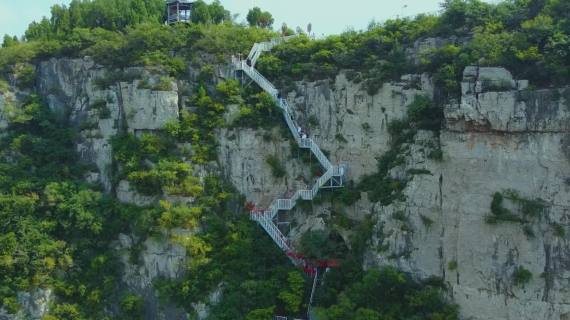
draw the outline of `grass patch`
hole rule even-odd
[[[309,126],[314,127],[318,127],[319,125],[319,120],[317,116],[315,115],[310,115],[307,120]]]
[[[173,78],[166,76],[162,76],[164,77],[160,77],[159,81],[153,86],[152,85],[152,90],[155,91],[172,91],[173,87],[172,83],[174,80]]]
[[[458,262],[455,260],[451,260],[453,261],[449,261],[447,266],[448,270],[453,271],[457,269],[458,267]]]
[[[495,224],[501,222],[510,222],[527,223],[531,219],[536,219],[541,218],[547,207],[545,201],[539,198],[531,200],[523,198],[515,190],[507,190],[502,193],[497,191],[493,196],[490,208],[491,210],[491,215],[487,215],[485,218],[486,223]],[[516,213],[504,207],[503,204],[504,199],[508,199],[518,206],[518,212]]]
[[[97,99],[92,105],[91,103],[91,108],[98,111],[99,118],[102,119],[107,119],[111,117],[111,112],[107,105],[107,101],[104,99]]]
[[[0,79],[0,94],[4,94],[8,92],[9,88],[9,85],[7,81],[3,79]]]
[[[266,142],[271,142],[273,139],[272,133],[270,132],[264,132],[262,136],[263,141]]]

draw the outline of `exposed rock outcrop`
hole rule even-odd
[[[38,70],[39,91],[46,99],[51,109],[63,116],[68,117],[70,122],[80,129],[82,138],[77,145],[77,149],[84,161],[96,164],[98,172],[89,174],[91,178],[102,184],[107,192],[112,191],[112,159],[110,139],[121,130],[135,133],[160,129],[169,121],[178,118],[179,108],[177,84],[171,82],[169,91],[151,90],[152,86],[160,81],[159,77],[139,68],[131,68],[124,70],[109,70],[97,65],[89,58],[82,59],[52,59],[40,63]]]
[[[570,248],[567,235],[570,230],[570,88],[530,89],[528,81],[516,80],[503,68],[467,67],[464,72],[460,100],[445,106],[445,126],[439,135],[421,130],[403,157],[404,163],[389,172],[396,178],[413,168],[417,171],[406,184],[405,199],[385,206],[369,201],[366,195],[344,213],[357,221],[370,214],[374,219],[376,232],[366,256],[366,266],[393,265],[420,278],[439,276],[447,283],[464,319],[541,319],[552,320],[567,319],[570,314]],[[107,192],[115,191],[120,202],[149,206],[158,199],[136,194],[125,180],[113,185],[111,137],[122,131],[138,134],[150,130],[156,130],[179,115],[180,95],[177,84],[171,83],[172,90],[160,91],[150,89],[159,78],[139,69],[132,69],[148,79],[146,84],[137,79],[118,78],[102,88],[100,80],[108,76],[108,71],[86,59],[54,59],[40,63],[38,70],[39,88],[52,110],[65,117],[82,133],[76,147],[84,161],[96,164],[97,168],[85,176],[90,182],[102,184]],[[408,106],[416,95],[433,96],[433,85],[428,75],[407,75],[397,82],[385,84],[373,97],[342,73],[334,81],[300,82],[287,97],[297,119],[322,148],[329,151],[333,162],[348,164],[349,177],[355,181],[377,171],[377,158],[388,150],[390,139],[387,129],[388,122],[405,117]],[[311,167],[300,160],[287,131],[227,128],[219,130],[219,162],[226,177],[248,199],[264,206],[275,198],[311,184]],[[125,268],[123,276],[124,287],[145,297],[145,319],[176,319],[187,317],[184,311],[158,302],[152,281],[159,277],[174,279],[182,275],[189,260],[183,247],[165,238],[140,240],[131,235],[122,235],[115,244]],[[493,193],[513,189],[524,199],[543,199],[547,207],[530,225],[533,236],[518,222],[486,223]],[[298,225],[292,227],[292,234],[296,239],[305,231],[326,229],[326,220],[336,213],[327,206],[318,206],[313,214],[300,210],[293,214]],[[39,289],[19,296],[25,314],[35,320],[47,311],[52,291]],[[207,303],[194,305],[199,317],[207,315],[207,305],[218,301],[224,287],[221,283]],[[517,267],[523,267],[533,275],[528,284],[516,285],[512,277]],[[273,155],[285,169],[285,177],[275,178],[266,159]],[[0,95],[0,130],[7,126],[5,111],[7,95]],[[416,51],[425,51],[447,44],[445,39],[417,45]],[[442,147],[443,161],[428,158],[428,149],[435,144]],[[20,319],[8,315],[0,310],[0,319]],[[176,230],[178,236],[188,235],[190,231]]]
[[[461,100],[445,106],[445,127],[438,136],[426,131],[420,131],[406,153],[404,164],[391,170],[390,174],[396,177],[414,168],[417,172],[406,185],[404,201],[397,201],[387,206],[367,201],[366,196],[345,212],[356,220],[369,213],[376,221],[376,234],[367,253],[366,266],[394,265],[420,278],[441,277],[450,288],[450,293],[459,305],[463,319],[538,319],[559,320],[570,314],[570,275],[570,253],[567,236],[560,234],[560,227],[568,234],[570,217],[570,120],[569,88],[531,90],[527,81],[516,80],[503,68],[468,67],[464,73]],[[371,97],[341,74],[334,82],[299,83],[288,98],[298,117],[323,149],[330,151],[332,160],[349,164],[350,178],[356,180],[365,175],[376,171],[376,158],[386,152],[390,138],[386,130],[387,122],[404,117],[407,105],[419,94],[431,96],[433,90],[428,76],[407,76],[399,83],[385,84],[377,95]],[[248,197],[258,192],[245,182],[244,176],[257,171],[265,156],[272,153],[261,141],[262,136],[258,131],[236,131],[236,141],[248,141],[238,149],[226,143],[227,150],[221,158],[222,166],[234,168],[227,172],[238,189]],[[515,222],[492,224],[486,222],[493,194],[513,189],[524,199],[543,199],[547,207],[525,232],[523,225]],[[290,233],[296,238],[308,229],[320,229],[334,212],[325,206],[317,206],[312,213],[299,211],[294,215],[298,225]],[[516,285],[513,277],[517,267],[523,267],[534,276],[525,285]],[[443,153],[443,161],[430,160],[427,150],[435,144],[440,145]],[[248,166],[243,166],[242,158],[248,158]],[[258,178],[268,177],[266,169]],[[268,194],[275,187],[264,189]]]
[[[460,103],[450,104],[445,109],[448,130],[457,131],[488,131],[529,133],[530,132],[570,132],[570,87],[553,89],[528,90],[528,81],[515,81],[507,70],[500,68],[467,67],[464,72],[464,77],[461,85],[462,94]]]
[[[95,164],[97,168],[86,175],[86,181],[96,184],[101,184],[107,192],[115,191],[119,201],[140,206],[148,206],[156,203],[158,198],[141,195],[134,191],[127,181],[120,181],[115,185],[112,178],[113,157],[110,139],[119,133],[126,132],[137,134],[162,129],[167,122],[179,118],[179,95],[177,83],[163,84],[156,90],[156,84],[163,80],[157,75],[152,74],[140,68],[131,68],[124,70],[109,70],[97,65],[89,58],[82,59],[53,59],[41,62],[38,68],[38,90],[48,103],[49,107],[81,133],[76,147],[83,162]],[[185,237],[191,232],[184,230],[173,230],[171,234],[158,238],[152,238],[141,240],[133,236],[121,235],[115,245],[123,264],[123,286],[127,291],[137,293],[144,298],[144,319],[185,319],[189,316],[184,311],[165,303],[160,303],[152,283],[159,278],[175,279],[182,276],[187,268],[187,256],[185,248],[172,241],[171,237]],[[30,294],[24,292],[19,299],[26,313],[34,319],[42,318],[40,313],[45,313],[48,301],[37,297],[37,289]],[[4,97],[0,95],[0,130],[4,122],[2,110],[5,103]],[[176,199],[176,201],[191,201],[191,199]]]
[[[406,164],[407,168],[426,168],[431,174],[415,176],[406,187],[406,201],[384,207],[376,205],[377,227],[382,235],[377,238],[368,260],[370,265],[384,264],[395,265],[419,277],[440,276],[450,285],[454,299],[461,307],[462,316],[467,319],[559,319],[570,310],[568,269],[570,258],[567,236],[556,234],[554,226],[568,230],[570,202],[570,187],[566,181],[570,171],[570,161],[564,154],[562,142],[568,129],[568,113],[562,93],[553,99],[553,92],[562,92],[567,89],[535,90],[521,89],[520,81],[514,81],[506,70],[498,68],[480,68],[478,78],[472,76],[475,69],[467,68],[465,74],[461,105],[446,108],[447,128],[441,133],[440,140],[445,160],[440,163],[427,160],[418,147],[413,147]],[[493,224],[486,223],[486,217],[491,214],[490,205],[494,193],[514,189],[525,199],[544,199],[547,206],[540,219],[531,223],[531,231],[524,231],[522,225],[516,222]],[[517,267],[523,267],[534,275],[528,284],[517,286],[513,278]],[[505,83],[505,87],[483,89],[479,79],[484,73],[490,81]],[[405,212],[405,220],[394,219],[394,212]],[[532,98],[525,101],[518,100],[521,95]],[[422,141],[416,140],[415,145],[420,146]],[[540,99],[546,95],[551,98]]]
[[[135,237],[121,234],[115,248],[120,254],[120,259],[124,267],[122,278],[124,284],[129,292],[134,292],[143,297],[145,302],[143,309],[144,319],[148,320],[159,319],[185,319],[189,317],[184,310],[171,305],[159,302],[158,294],[153,286],[153,281],[159,278],[176,279],[184,274],[188,262],[185,247],[171,241],[170,237],[185,237],[191,233],[186,230],[178,229],[169,234],[163,234],[163,238],[149,238],[141,242]]]
[[[426,75],[405,75],[400,82],[385,84],[376,95],[370,97],[360,85],[350,82],[342,72],[331,85],[328,80],[311,83],[299,82],[296,89],[288,95],[288,99],[294,108],[296,120],[320,146],[324,151],[331,151],[331,162],[347,164],[351,177],[357,179],[363,175],[376,172],[376,158],[387,151],[390,139],[387,130],[387,123],[405,116],[407,107],[417,95],[433,96],[433,87],[430,78]],[[220,161],[225,175],[247,199],[263,206],[276,198],[312,184],[312,174],[307,165],[299,161],[299,152],[297,148],[291,149],[291,133],[278,127],[270,131],[237,128],[220,130],[219,134],[220,146]],[[264,161],[271,156],[276,156],[286,171],[286,178],[276,178],[272,176],[271,167]],[[284,127],[283,122],[276,125]],[[233,118],[229,114],[228,121]]]
[[[247,199],[261,206],[267,206],[274,198],[283,197],[288,193],[311,184],[310,179],[311,173],[307,165],[302,163],[299,159],[300,149],[293,148],[288,136],[282,136],[282,131],[277,127],[270,130],[236,129],[224,129],[220,131],[220,145],[219,154],[224,174],[235,187],[243,194],[247,195]],[[275,157],[287,174],[283,177],[274,177],[271,166],[267,162],[268,157]]]
[[[322,149],[331,151],[331,162],[347,164],[350,175],[353,179],[358,179],[362,176],[376,171],[376,158],[387,151],[390,137],[387,132],[387,126],[390,121],[403,118],[406,113],[406,108],[414,99],[416,95],[433,96],[433,87],[430,78],[426,75],[405,75],[400,82],[386,83],[382,86],[377,94],[371,96],[359,85],[348,80],[342,72],[331,85],[328,80],[311,83],[297,83],[297,89],[288,97],[291,104],[295,106],[296,115],[306,127],[312,128],[309,133]],[[316,124],[311,125],[312,119],[316,119]]]
[[[22,292],[18,293],[18,302],[22,308],[15,314],[11,314],[7,312],[2,308],[0,308],[0,320],[25,320],[29,319],[34,320],[40,320],[48,313],[50,304],[53,300],[54,297],[52,289],[46,289],[38,288],[28,292]]]
[[[6,100],[10,99],[9,95],[0,93],[0,131],[7,129],[8,125],[8,121],[6,112],[6,108],[8,101]]]

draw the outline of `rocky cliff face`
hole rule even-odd
[[[133,191],[126,180],[116,182],[113,178],[113,157],[110,139],[120,132],[128,132],[138,134],[162,129],[166,122],[177,119],[179,114],[179,92],[177,83],[173,82],[156,89],[155,85],[161,81],[160,77],[138,68],[123,70],[109,70],[97,65],[89,58],[83,59],[53,59],[39,63],[37,70],[37,82],[39,94],[48,102],[49,107],[71,126],[75,127],[79,133],[76,148],[84,162],[94,164],[93,170],[85,177],[88,182],[102,185],[107,193],[114,192],[121,202],[143,206],[155,203],[158,199],[154,197],[145,197]],[[138,239],[132,235],[121,235],[115,242],[115,248],[124,267],[122,287],[144,298],[144,319],[179,319],[188,317],[185,311],[160,302],[152,285],[153,280],[159,277],[174,279],[181,276],[186,269],[187,257],[186,250],[181,246],[171,241],[172,236],[188,234],[188,230],[174,230],[172,234],[166,234],[160,238]],[[51,290],[39,289],[29,293],[23,292],[17,298],[24,309],[16,315],[0,314],[0,319],[40,319],[45,315],[54,296]],[[8,102],[17,100],[17,94],[7,93],[0,96],[0,130],[7,128],[6,112],[2,112]],[[139,253],[137,259],[132,258],[135,251]],[[174,199],[178,201],[191,201],[191,199]]]
[[[367,201],[366,195],[352,207],[344,209],[351,218],[359,219],[370,213],[376,222],[376,233],[367,253],[366,266],[394,265],[420,278],[439,276],[447,283],[464,319],[570,319],[569,282],[570,252],[567,238],[570,203],[570,88],[530,90],[527,81],[515,80],[506,69],[469,67],[464,71],[461,100],[445,106],[445,126],[439,135],[421,130],[407,149],[404,164],[391,170],[390,174],[396,177],[411,170],[419,172],[407,184],[404,201],[397,201],[387,206]],[[389,136],[386,129],[388,121],[404,117],[407,106],[417,94],[432,96],[433,90],[429,77],[424,75],[405,76],[400,83],[385,84],[377,95],[371,96],[341,74],[332,82],[299,83],[288,98],[296,113],[323,149],[330,151],[333,162],[348,163],[350,178],[357,181],[362,176],[376,171],[376,158],[388,149]],[[268,176],[261,159],[275,150],[263,145],[260,132],[251,131],[237,131],[237,143],[222,139],[222,164],[237,188],[249,198],[260,192],[269,195],[275,188],[273,183],[261,183],[258,189],[252,187],[251,181],[261,181]],[[490,206],[495,192],[516,194],[520,201],[506,200],[504,205],[516,214],[521,212],[521,201],[541,203],[539,217],[517,222],[489,223]],[[298,224],[290,233],[296,238],[305,231],[326,228],[326,219],[335,213],[328,206],[318,206],[314,211],[297,210],[293,217]],[[441,161],[431,160],[427,153],[435,144],[440,146],[444,156]],[[526,284],[516,283],[516,272],[522,268],[533,275]]]
[[[351,176],[357,179],[363,175],[373,173],[376,169],[376,159],[388,149],[389,136],[387,132],[387,125],[391,120],[402,118],[405,114],[407,105],[411,103],[416,95],[432,96],[433,92],[431,81],[426,75],[412,75],[404,77],[401,82],[386,84],[375,96],[370,96],[359,86],[347,80],[346,76],[343,72],[332,82],[327,80],[313,83],[298,82],[294,91],[289,94],[287,98],[294,107],[296,121],[301,124],[303,131],[307,132],[319,145],[324,150],[330,152],[331,161],[348,165]],[[283,123],[279,123],[277,128],[271,131],[266,131],[247,129],[220,130],[220,159],[223,170],[239,191],[252,201],[267,204],[277,197],[282,197],[288,192],[312,184],[307,165],[299,161],[298,149],[291,149],[291,135]],[[287,172],[285,179],[273,179],[270,168],[264,160],[270,155],[277,155]]]
[[[105,69],[97,65],[89,58],[83,59],[53,59],[40,63],[38,69],[39,91],[46,99],[51,109],[68,118],[70,122],[81,130],[81,139],[76,147],[84,161],[94,163],[98,170],[90,174],[89,181],[102,183],[108,193],[112,188],[112,158],[110,140],[121,129],[135,134],[162,128],[168,120],[177,119],[179,110],[177,83],[171,83],[168,90],[152,90],[153,85],[160,81],[158,77],[138,68],[133,68],[121,71]]]
[[[570,311],[568,296],[568,265],[569,257],[567,231],[570,186],[567,179],[570,172],[570,160],[567,155],[569,127],[567,89],[529,90],[524,82],[514,81],[505,69],[472,67],[465,69],[461,101],[446,107],[445,116],[447,124],[440,137],[444,158],[441,163],[427,162],[416,148],[408,158],[406,168],[420,167],[428,169],[432,174],[415,177],[406,190],[407,201],[386,207],[375,206],[378,222],[377,227],[382,230],[382,236],[377,237],[375,249],[370,251],[369,264],[393,264],[420,276],[436,275],[443,278],[452,287],[453,297],[460,304],[464,318],[483,319],[565,319]],[[537,220],[533,220],[525,226],[515,222],[492,224],[486,223],[486,217],[492,214],[490,209],[493,193],[511,189],[526,199],[544,199],[545,207]],[[520,267],[530,271],[534,277],[522,287],[515,284],[515,270]],[[403,210],[407,216],[404,222],[391,218],[396,210]]]
[[[570,200],[570,88],[531,90],[526,81],[516,80],[505,69],[469,67],[465,70],[460,100],[445,106],[445,126],[439,135],[428,131],[420,131],[409,146],[404,163],[390,171],[395,178],[412,169],[422,173],[413,175],[405,190],[405,199],[386,206],[368,201],[365,193],[354,206],[342,209],[354,220],[372,215],[376,231],[366,254],[366,266],[394,265],[420,278],[439,276],[449,285],[452,297],[460,306],[463,319],[570,319],[570,250],[568,244]],[[139,75],[131,80],[124,74],[102,86],[100,79],[110,78],[110,71],[97,66],[89,59],[53,59],[40,64],[38,70],[39,90],[53,108],[82,133],[76,147],[83,159],[98,166],[85,179],[103,185],[107,192],[115,192],[122,202],[145,205],[158,200],[135,194],[126,181],[114,182],[110,138],[122,130],[137,134],[161,128],[167,121],[177,118],[181,106],[181,83],[171,83],[171,90],[161,91],[151,89],[161,79],[140,69],[126,70]],[[332,162],[348,164],[349,179],[357,181],[364,175],[376,172],[377,158],[388,150],[390,138],[387,129],[388,122],[405,117],[407,107],[417,95],[433,96],[432,80],[426,75],[409,75],[394,83],[386,83],[374,97],[341,74],[334,81],[300,82],[287,97],[299,122],[324,150],[330,151]],[[219,165],[224,174],[243,195],[261,205],[311,183],[311,170],[291,145],[289,133],[278,126],[269,130],[229,128],[219,131]],[[115,244],[124,266],[123,286],[144,296],[147,319],[187,317],[182,310],[160,305],[150,284],[157,277],[175,278],[183,274],[187,252],[168,238],[140,240],[131,235],[121,235]],[[488,223],[493,195],[514,190],[521,199],[542,199],[540,215],[525,222]],[[290,219],[295,220],[291,233],[296,240],[304,231],[327,228],[328,219],[335,214],[330,207],[321,205],[312,210],[297,210]],[[53,296],[50,290],[21,294],[20,301],[32,318],[41,318]],[[276,179],[265,159],[274,155],[284,166],[286,177]],[[0,94],[0,129],[6,127],[5,105],[15,94]],[[517,286],[513,276],[521,266],[533,275],[529,282]],[[436,145],[442,147],[443,161],[433,160],[427,155]],[[520,203],[506,198],[504,205],[517,214],[521,209]],[[141,248],[138,261],[132,261],[130,253],[137,244]],[[206,304],[195,306],[202,318],[207,314]],[[221,288],[210,296],[211,304],[219,300]],[[0,312],[0,319],[10,317]]]

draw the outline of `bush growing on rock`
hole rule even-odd
[[[512,277],[513,281],[513,283],[517,286],[523,286],[529,282],[532,278],[532,273],[528,270],[521,266],[518,266],[513,273]]]

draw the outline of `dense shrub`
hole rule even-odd
[[[484,219],[488,223],[494,223],[507,221],[514,222],[527,223],[534,219],[540,219],[547,208],[547,205],[545,201],[539,198],[533,200],[524,198],[519,195],[519,193],[514,190],[506,190],[502,193],[497,191],[494,195],[491,204],[491,215],[489,215]],[[503,206],[503,201],[505,198],[509,200],[518,207],[518,212],[513,212]]]
[[[541,85],[567,84],[570,72],[568,27],[570,19],[558,11],[567,9],[566,1],[552,0],[538,2],[513,0],[491,4],[477,0],[447,0],[442,5],[442,12],[439,16],[419,15],[412,19],[389,20],[381,24],[371,23],[368,29],[360,32],[348,31],[338,36],[331,36],[314,42],[303,36],[279,46],[269,55],[259,60],[259,67],[262,73],[278,82],[280,87],[287,87],[291,80],[315,80],[335,77],[341,69],[351,70],[352,81],[361,81],[369,93],[373,94],[387,81],[398,80],[402,74],[421,71],[427,71],[433,74],[438,93],[445,97],[457,97],[460,93],[459,82],[465,66],[474,64],[495,66],[502,65],[512,71],[516,77],[530,80]],[[404,57],[405,48],[413,47],[415,41],[428,36],[437,36],[449,39],[453,36],[466,39],[466,43],[452,42],[437,49],[420,52],[420,63],[418,67]]]
[[[337,232],[323,231],[308,231],[301,238],[301,250],[308,258],[321,259],[331,259],[344,257],[347,252],[347,248],[341,236]]]
[[[521,266],[518,266],[513,273],[512,277],[513,279],[513,283],[517,286],[523,286],[529,282],[532,278],[532,273],[528,270]]]
[[[118,209],[118,205],[95,188],[89,188],[82,182],[84,169],[75,152],[75,139],[70,128],[61,124],[47,106],[32,96],[16,106],[21,112],[13,117],[8,129],[0,140],[0,219],[4,222],[0,227],[0,303],[11,312],[16,312],[19,307],[16,297],[17,293],[49,285],[58,297],[46,319],[63,319],[67,318],[100,319],[107,316],[104,306],[116,299],[119,266],[114,258],[107,252],[110,239],[115,239],[119,231],[129,230]]]
[[[442,292],[442,287],[432,282],[417,283],[408,276],[390,267],[382,269],[371,269],[361,274],[348,285],[336,293],[336,298],[330,305],[328,301],[316,309],[316,313],[320,319],[417,319],[459,319],[457,306],[447,303]],[[328,278],[324,290],[334,290],[336,274],[331,274]],[[335,273],[343,271],[334,271]]]

